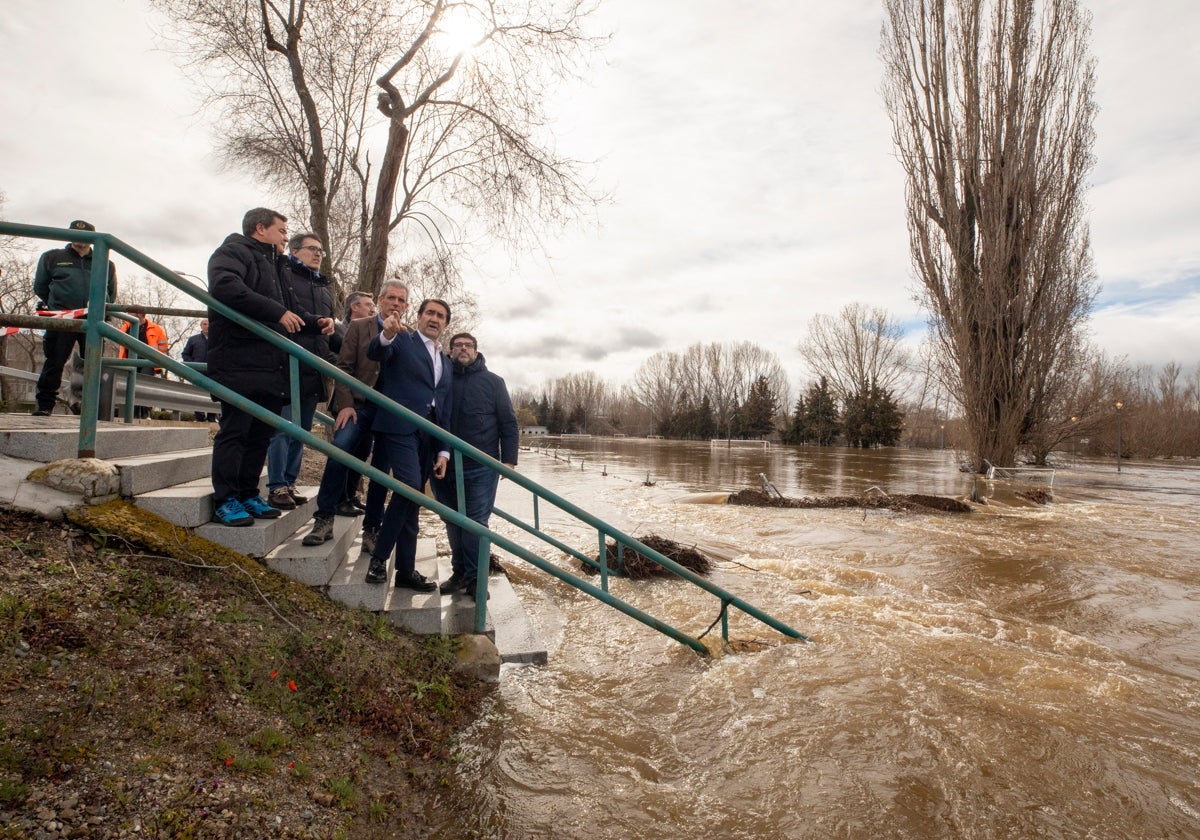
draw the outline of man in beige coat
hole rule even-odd
[[[336,366],[369,387],[376,388],[381,364],[366,357],[366,352],[373,339],[379,334],[383,321],[392,314],[402,317],[408,306],[408,289],[401,281],[386,281],[379,299],[377,316],[353,320],[347,328]],[[370,439],[372,426],[378,407],[343,384],[337,382],[329,409],[336,414],[332,444],[365,460],[367,447],[359,445],[364,436]],[[302,539],[305,546],[319,545],[332,538],[334,516],[338,511],[345,490],[348,468],[334,459],[327,459],[317,497],[317,509],[312,531]],[[386,488],[371,481],[368,490],[362,542],[363,550],[370,554],[382,520]],[[385,451],[378,447],[370,464],[386,473],[389,469]]]

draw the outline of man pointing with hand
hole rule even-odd
[[[416,332],[406,331],[397,312],[384,320],[381,333],[369,345],[367,356],[381,363],[379,391],[411,411],[445,428],[450,416],[452,364],[437,342],[451,318],[449,304],[439,299],[427,299],[420,305]],[[386,582],[388,558],[394,547],[396,559],[395,586],[425,592],[436,590],[437,586],[415,570],[419,505],[395,492],[388,505],[371,558],[366,580],[369,584]],[[387,459],[395,478],[421,493],[433,470],[445,474],[447,453],[436,453],[436,441],[411,421],[397,414],[381,410],[375,419],[373,428],[377,435],[376,446],[386,447]]]

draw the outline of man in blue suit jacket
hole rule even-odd
[[[367,357],[382,364],[376,389],[404,407],[444,428],[448,425],[451,406],[452,362],[441,349],[438,339],[450,322],[450,305],[439,299],[426,299],[420,306],[416,332],[406,331],[400,320],[400,312],[391,314],[384,322],[381,332],[368,346]],[[371,558],[366,578],[367,583],[386,583],[388,558],[394,547],[396,555],[395,586],[424,592],[433,591],[437,586],[414,569],[420,505],[394,493],[387,507]],[[422,493],[431,473],[444,474],[449,454],[435,450],[436,441],[410,421],[396,413],[380,411],[372,424],[378,446],[385,446],[393,477]]]

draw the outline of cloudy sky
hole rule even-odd
[[[603,0],[594,27],[613,36],[584,83],[564,88],[553,105],[561,152],[597,162],[596,186],[612,196],[593,224],[547,239],[547,254],[530,254],[515,265],[485,253],[465,276],[482,303],[484,318],[477,331],[491,366],[516,386],[535,386],[554,376],[590,369],[613,383],[627,382],[641,362],[658,350],[682,350],[693,342],[750,339],[776,352],[798,387],[809,378],[795,349],[810,318],[857,300],[885,306],[919,338],[924,320],[915,303],[903,216],[903,186],[879,92],[882,0]],[[202,275],[208,254],[264,194],[246,174],[220,171],[210,152],[216,131],[169,54],[156,42],[144,0],[4,0],[0,5],[0,78],[5,79],[0,137],[0,184],[8,220],[59,226],[82,216],[174,269]],[[1093,50],[1098,62],[1097,159],[1088,202],[1096,263],[1103,287],[1092,322],[1093,338],[1111,355],[1153,364],[1173,359],[1189,367],[1200,362],[1200,51],[1200,4],[1192,0],[1093,0]]]

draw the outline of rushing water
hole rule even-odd
[[[769,640],[766,650],[707,659],[529,567],[509,560],[512,578],[549,647],[548,666],[507,669],[485,716],[464,736],[459,803],[488,836],[514,838],[1200,837],[1200,566],[1197,562],[1200,471],[1193,466],[1066,464],[1055,475],[1053,505],[1022,504],[1004,485],[978,482],[991,503],[965,515],[810,509],[773,510],[698,503],[718,492],[758,486],[762,472],[787,496],[856,494],[869,489],[970,497],[973,481],[949,452],[794,448],[714,450],[705,444],[575,438],[556,453],[523,451],[521,472],[635,536],[655,534],[698,545],[719,559],[711,579],[814,639],[812,644],[792,642],[735,611],[730,638]],[[718,617],[716,599],[680,582],[611,580],[614,593],[696,636]],[[542,509],[543,526],[579,549],[595,551],[595,534],[561,524]],[[526,493],[503,481],[499,506],[529,516]]]

